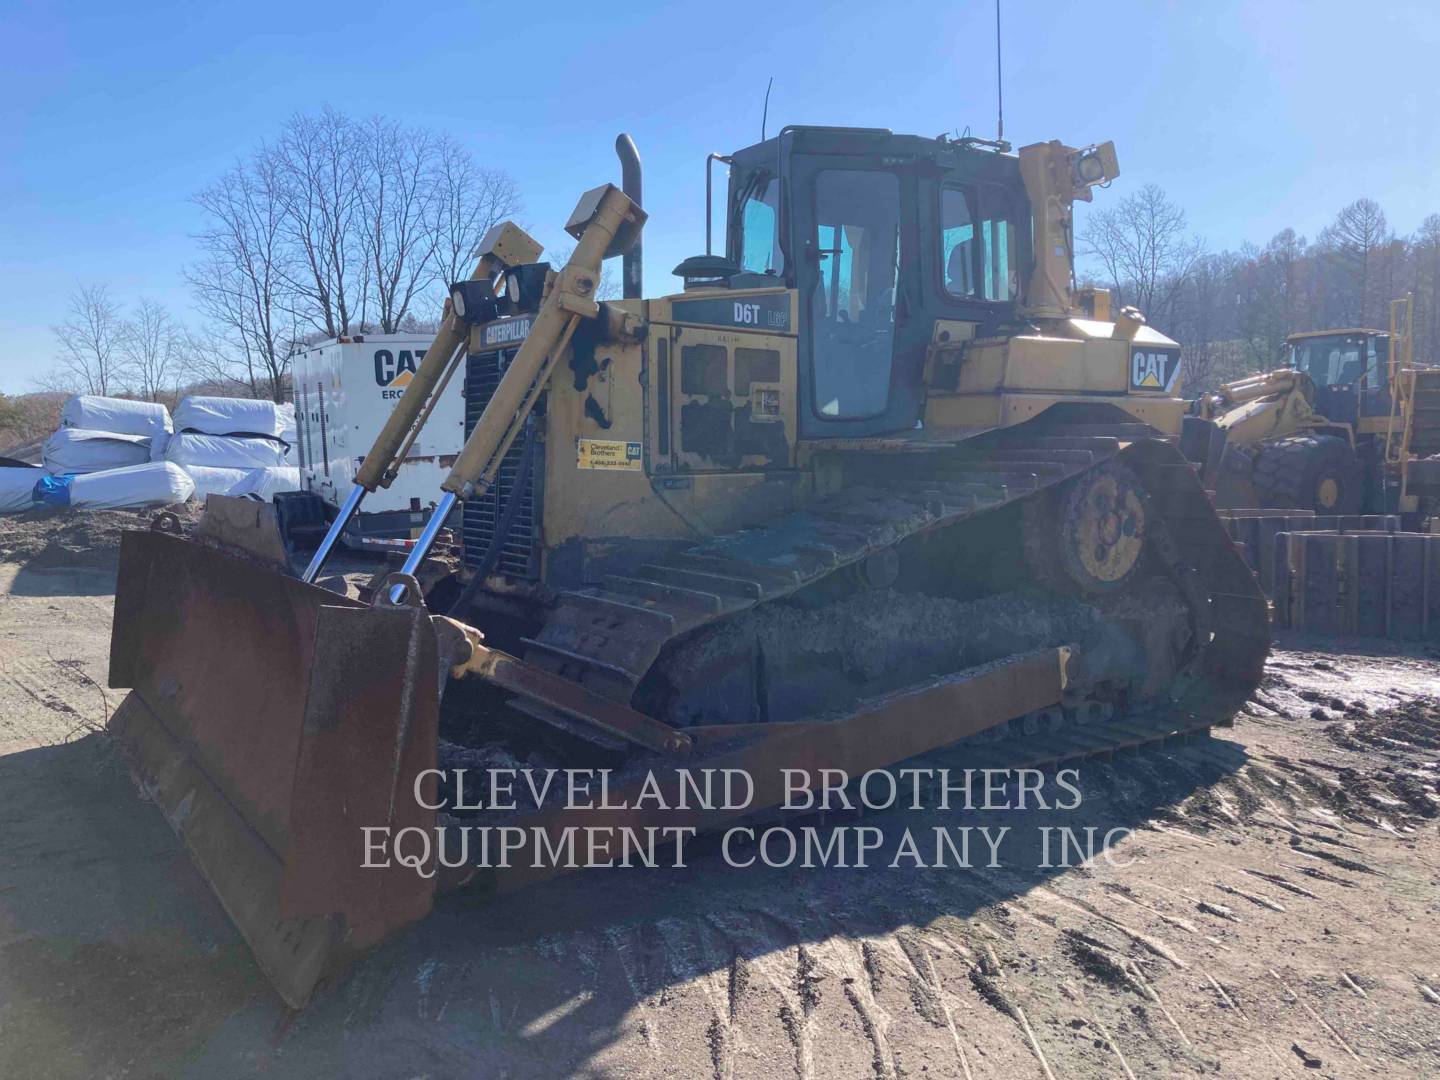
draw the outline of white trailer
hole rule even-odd
[[[319,497],[332,515],[349,497],[360,464],[419,365],[431,341],[431,336],[369,334],[323,341],[293,355],[292,366],[297,423],[297,450],[302,489]],[[399,468],[395,482],[366,496],[363,513],[356,516],[343,539],[350,547],[369,546],[362,541],[413,538],[425,524],[441,493],[440,488],[464,442],[463,379],[457,375],[440,395],[433,414]]]

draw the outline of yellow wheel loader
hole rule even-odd
[[[842,769],[853,777],[960,741],[975,768],[1048,764],[1154,742],[1227,721],[1258,682],[1269,643],[1266,603],[1177,444],[1183,418],[1178,347],[1130,308],[1111,318],[1102,292],[1082,312],[1070,292],[1071,204],[1118,175],[1114,148],[931,139],[870,129],[787,126],[778,136],[706,163],[729,166],[723,250],[685,260],[671,295],[640,298],[640,163],[627,136],[618,141],[626,183],[587,191],[566,226],[577,245],[564,267],[541,263],[539,245],[510,223],[487,236],[471,279],[455,283],[434,343],[359,472],[356,488],[306,567],[292,570],[270,506],[212,497],[194,536],[181,536],[173,518],[123,538],[110,685],[133,689],[111,724],[141,783],[163,809],[285,999],[297,1007],[358,952],[429,909],[438,891],[465,885],[508,889],[559,872],[549,853],[574,829],[708,829],[783,800],[786,769]],[[469,436],[406,563],[358,599],[315,585],[347,517],[394,473],[439,392],[457,375],[464,383]],[[607,800],[588,807],[551,796],[460,813],[457,769],[515,764],[611,769]],[[370,841],[408,829],[444,836],[480,821],[514,829],[509,860],[376,865]],[[687,783],[743,769],[754,789],[740,802],[686,800]],[[602,259],[624,255],[624,299],[597,301]],[[442,525],[461,506],[459,544],[441,544]]]
[[[1321,514],[1417,513],[1428,506],[1420,501],[1440,494],[1440,461],[1423,460],[1440,450],[1440,375],[1413,366],[1410,298],[1392,301],[1390,330],[1345,329],[1295,333],[1286,338],[1286,367],[1231,382],[1193,401],[1181,443],[1187,455],[1201,465],[1205,483],[1221,507],[1269,507],[1311,510]]]

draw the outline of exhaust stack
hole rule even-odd
[[[643,208],[643,179],[641,162],[634,141],[628,133],[622,133],[616,137],[615,148],[621,164],[622,180],[621,191],[638,207]],[[641,240],[638,236],[633,244],[623,255],[622,266],[622,298],[627,299],[639,299],[643,292],[643,261]]]

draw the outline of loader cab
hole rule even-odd
[[[1015,320],[1020,283],[1027,279],[1030,262],[1030,212],[1017,159],[958,141],[897,135],[883,129],[789,127],[774,138],[732,154],[726,228],[728,259],[741,271],[734,281],[750,289],[770,279],[797,291],[799,318],[798,428],[802,439],[861,437],[916,429],[925,404],[924,365],[928,347],[942,332],[984,336]]]
[[[1374,330],[1348,329],[1291,335],[1286,342],[1286,366],[1307,374],[1316,387],[1315,410],[1332,422],[1355,424],[1363,419],[1389,416],[1391,402],[1388,381],[1390,335]]]

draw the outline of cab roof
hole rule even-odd
[[[1347,335],[1361,335],[1388,336],[1388,332],[1374,329],[1360,328],[1339,328],[1292,333],[1286,337],[1287,342],[1323,337]]]
[[[773,169],[789,154],[812,154],[862,157],[882,160],[890,164],[928,162],[944,171],[957,170],[978,174],[979,178],[1019,180],[1018,158],[1012,153],[1000,153],[983,141],[946,136],[930,137],[894,133],[888,129],[807,125],[789,125],[770,138],[734,152],[730,161],[743,167],[763,166]]]

